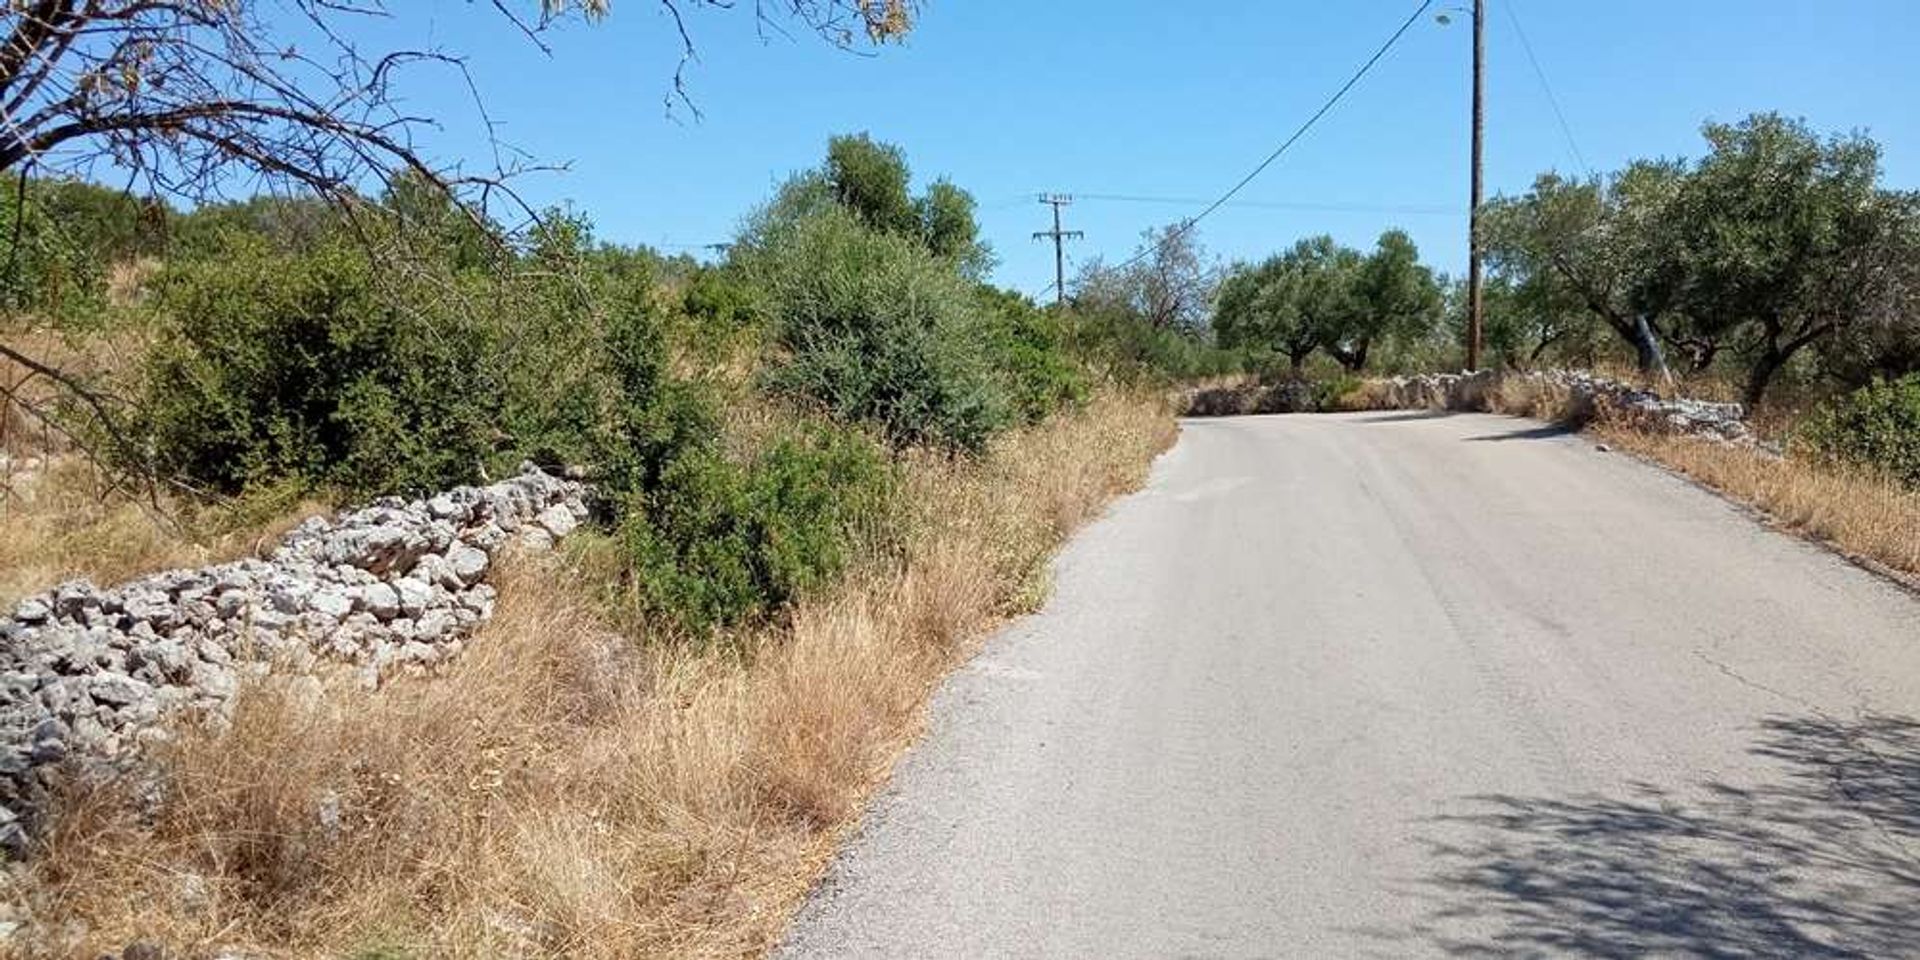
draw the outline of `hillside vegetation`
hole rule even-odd
[[[352,205],[268,198],[178,210],[75,181],[35,181],[0,210],[28,243],[9,301],[8,343],[60,361],[54,376],[15,364],[7,396],[6,600],[78,573],[107,578],[252,552],[301,514],[391,494],[417,494],[509,473],[523,460],[591,480],[597,521],[554,558],[522,561],[502,583],[500,615],[444,676],[364,691],[346,675],[315,688],[270,677],[241,692],[230,724],[182,717],[171,741],[150,751],[159,805],[140,779],[74,779],[0,895],[34,935],[5,942],[27,956],[227,946],[315,956],[735,955],[767,944],[867,791],[911,735],[927,689],[989,624],[1038,602],[1052,546],[1132,484],[1173,435],[1163,388],[1204,361],[1200,338],[1139,319],[1048,310],[983,282],[993,254],[977,237],[969,194],[944,180],[915,189],[902,151],[862,135],[834,138],[820,167],[796,175],[749,217],[729,255],[713,264],[600,242],[583,216],[555,209],[526,232],[475,219],[427,183],[407,180]]]

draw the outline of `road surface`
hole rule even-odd
[[[929,734],[906,758],[799,917],[779,955],[790,958],[1599,956],[1920,957],[1920,599],[1813,546],[1763,527],[1740,510],[1672,475],[1538,423],[1488,415],[1369,414],[1191,420],[1144,488],[1074,540],[1059,560],[1047,609],[1006,629],[935,696]]]

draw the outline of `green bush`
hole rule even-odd
[[[1341,399],[1360,389],[1363,384],[1361,377],[1343,371],[1335,375],[1314,379],[1312,385],[1313,409],[1320,411],[1337,411],[1343,409]]]
[[[993,366],[1004,374],[1016,413],[1024,423],[1037,423],[1060,409],[1084,403],[1089,391],[1086,377],[1063,346],[1065,333],[1058,318],[1035,307],[1024,296],[982,285],[979,296],[996,319],[989,343]]]
[[[1161,385],[1242,372],[1249,368],[1245,351],[1218,347],[1207,334],[1159,327],[1141,317],[1117,309],[1076,310],[1062,321],[1064,342],[1070,352],[1106,375],[1126,383]]]
[[[781,438],[747,465],[733,463],[711,447],[677,458],[663,470],[657,485],[629,504],[619,535],[632,572],[629,579],[643,609],[695,633],[760,617],[825,584],[844,569],[861,538],[884,527],[892,483],[891,463],[864,436],[841,429],[813,426]]]
[[[722,267],[698,269],[682,296],[684,314],[710,335],[729,334],[741,329],[756,326],[760,321],[760,308],[751,289],[735,271]]]
[[[158,469],[226,492],[292,477],[362,493],[384,493],[435,487],[474,479],[490,449],[497,398],[473,380],[490,352],[487,332],[453,312],[425,313],[377,294],[365,254],[336,242],[302,254],[274,253],[258,237],[232,233],[220,257],[175,264],[156,283],[163,334],[146,361],[145,411]]]
[[[155,252],[163,240],[171,213],[162,203],[141,201],[119,191],[77,180],[31,179],[0,190],[0,238],[5,238],[6,253],[0,255],[0,311],[33,314],[37,321],[82,329],[102,322],[107,312],[105,293],[107,270],[112,264]]]
[[[1813,455],[1827,462],[1864,467],[1885,473],[1909,487],[1920,488],[1920,374],[1913,374],[1891,382],[1878,380],[1822,407],[1801,428],[1797,437]]]
[[[471,305],[484,315],[500,346],[491,358],[487,376],[504,394],[499,419],[513,456],[547,466],[584,465],[613,497],[655,484],[667,463],[684,451],[712,444],[719,432],[712,404],[698,384],[675,379],[668,369],[668,328],[676,319],[656,302],[655,261],[644,253],[595,246],[585,222],[556,215],[547,218],[518,273],[488,275],[490,297]]]
[[[551,211],[517,252],[474,239],[469,221],[441,217],[454,228],[394,230],[369,246],[363,233],[311,223],[307,238],[228,226],[202,240],[215,245],[206,257],[179,257],[155,284],[161,341],[146,362],[144,410],[159,470],[224,491],[288,481],[337,489],[355,497],[438,488],[498,473],[525,459],[550,468],[585,466],[615,493],[649,486],[680,451],[710,444],[718,433],[712,410],[698,388],[668,376],[664,312],[653,302],[655,258],[595,244],[584,220]],[[390,225],[368,218],[359,229],[383,231]]]
[[[876,423],[895,444],[930,442],[966,449],[980,449],[991,435],[1014,421],[1013,400],[1004,375],[993,366],[994,317],[980,306],[968,281],[914,240],[870,229],[847,211],[829,207],[768,233],[745,257],[751,274],[764,290],[786,358],[769,376],[774,389],[813,400],[839,418]]]

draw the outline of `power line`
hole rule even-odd
[[[1395,214],[1462,216],[1468,212],[1463,208],[1444,204],[1374,204],[1355,202],[1307,202],[1289,201],[1235,200],[1221,205],[1226,207],[1325,212],[1397,213]],[[1095,201],[1182,205],[1192,205],[1208,203],[1204,198],[1092,193],[1079,192],[1074,195],[1077,199]]]
[[[1156,246],[1161,246],[1188,233],[1201,221],[1227,203],[1278,159],[1324,117],[1386,54],[1432,5],[1435,0],[1423,0],[1413,12],[1361,66],[1310,116],[1284,141],[1246,175],[1198,214],[1183,221],[1164,235]],[[1152,251],[1151,246],[1113,268],[1123,269],[1145,259]]]
[[[1517,35],[1532,69],[1546,96],[1573,158],[1580,167],[1583,173],[1590,174],[1591,170],[1580,150],[1556,95],[1515,12],[1513,3],[1510,1],[1501,5]]]

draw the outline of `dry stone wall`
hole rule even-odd
[[[1426,374],[1368,380],[1354,396],[1324,398],[1338,409],[1351,409],[1354,402],[1375,409],[1422,409],[1468,411],[1515,411],[1515,399],[1529,394],[1551,400],[1539,406],[1581,422],[1601,415],[1647,429],[1744,444],[1757,444],[1740,404],[1663,397],[1655,392],[1578,370],[1528,371],[1487,371],[1471,373]],[[1184,397],[1185,415],[1200,417],[1274,413],[1319,412],[1321,399],[1308,382],[1290,379],[1272,383],[1247,383],[1191,389]]]
[[[164,735],[160,719],[183,709],[223,717],[242,678],[272,669],[308,671],[323,659],[353,665],[368,686],[402,665],[432,666],[458,654],[474,629],[491,615],[495,594],[487,579],[495,551],[511,542],[544,549],[574,530],[589,515],[583,486],[528,467],[517,476],[488,486],[459,488],[423,500],[384,499],[331,520],[312,517],[290,532],[267,559],[248,559],[199,569],[166,571],[105,590],[81,579],[25,599],[0,626],[0,846],[17,855],[25,843],[27,822],[42,806],[52,779],[85,764],[123,764],[147,740]]]
[[[1481,411],[1495,409],[1496,391],[1516,387],[1563,395],[1570,414],[1581,420],[1601,413],[1648,428],[1718,440],[1747,443],[1755,440],[1741,404],[1661,397],[1658,393],[1581,371],[1564,370],[1517,372],[1492,370],[1459,374],[1431,374],[1375,380],[1372,395],[1379,405],[1400,409],[1439,409]]]

